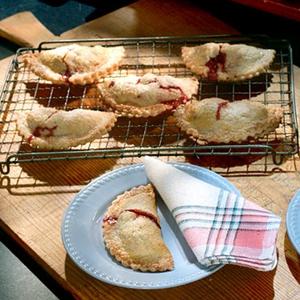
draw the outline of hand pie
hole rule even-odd
[[[231,102],[218,98],[208,98],[200,101],[194,100],[181,107],[174,113],[179,127],[188,134],[199,140],[210,142],[221,143],[237,142],[238,143],[248,140],[250,138],[258,138],[275,130],[279,125],[283,113],[281,108],[268,106],[261,103],[253,102],[247,100]]]
[[[125,51],[124,47],[104,47],[99,45],[97,46],[83,46],[75,44],[60,47],[50,50],[44,50],[38,53],[26,54],[24,56],[24,62],[34,73],[42,78],[57,84],[65,84],[67,83],[83,85],[96,82],[99,78],[103,77],[117,69],[120,62],[124,55]]]
[[[155,202],[155,195],[152,187],[149,183],[148,185],[136,187],[120,195],[114,200],[104,216],[103,223],[103,237],[107,248],[113,256],[125,266],[137,270],[154,272],[172,270],[174,266],[172,256],[162,239],[161,234],[160,225]]]
[[[199,75],[203,78],[207,78],[211,80],[226,81],[236,81],[248,79],[257,76],[261,73],[266,71],[272,62],[275,56],[275,50],[258,48],[242,44],[236,44],[232,45],[225,43],[207,43],[200,46],[190,47],[182,47],[182,58],[187,67],[191,69],[191,71]]]
[[[54,108],[43,108],[39,108],[25,113],[19,113],[17,120],[17,127],[21,136],[32,146],[47,149],[64,149],[93,141],[94,139],[99,138],[110,130],[114,125],[116,121],[115,113],[78,109],[68,111],[58,110]]]
[[[122,78],[112,79],[98,85],[100,92],[103,97],[104,102],[111,106],[115,111],[124,116],[135,117],[141,117],[156,116],[165,111],[174,109],[179,105],[188,101],[192,96],[192,95],[197,93],[198,85],[198,81],[194,78],[177,78],[170,76],[160,76],[148,73],[141,77],[130,76]]]

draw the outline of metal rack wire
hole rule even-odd
[[[211,36],[143,38],[76,40],[71,40],[47,42],[40,44],[38,48],[23,48],[18,51],[9,68],[0,98],[1,119],[0,128],[0,153],[1,173],[8,174],[11,164],[20,163],[97,158],[106,158],[139,157],[144,155],[163,156],[184,156],[194,159],[203,159],[210,162],[210,168],[221,158],[226,168],[226,161],[238,158],[248,165],[264,157],[271,155],[273,164],[280,164],[285,157],[290,156],[298,152],[298,134],[294,93],[292,65],[292,49],[285,40],[272,40],[259,36],[252,37],[230,36],[225,36]],[[46,151],[32,148],[18,135],[15,122],[18,112],[31,110],[38,106],[44,106],[67,110],[76,108],[97,109],[104,109],[93,85],[80,86],[54,85],[37,77],[21,63],[21,56],[27,52],[42,51],[69,43],[98,44],[108,47],[123,45],[126,50],[126,55],[120,68],[108,77],[121,77],[131,75],[142,75],[148,72],[179,77],[186,77],[194,75],[184,66],[180,55],[182,45],[197,45],[210,41],[236,43],[242,43],[276,49],[276,57],[269,71],[253,79],[235,83],[220,83],[203,80],[199,80],[199,88],[197,96],[199,100],[210,97],[219,97],[232,101],[252,98],[252,101],[257,101],[282,107],[284,114],[281,126],[275,133],[245,144],[236,144],[224,145],[216,144],[200,145],[182,133],[176,125],[172,114],[145,119],[130,118],[120,117],[112,131],[103,137],[88,144],[61,151]],[[265,165],[269,165],[271,160],[265,160]]]

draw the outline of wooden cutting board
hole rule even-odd
[[[46,40],[54,39],[55,38],[54,34],[47,29],[31,12],[25,11],[11,16],[7,18],[0,21],[0,36],[5,38],[11,41],[20,46],[25,47],[34,47],[38,45],[41,41]]]

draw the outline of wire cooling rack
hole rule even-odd
[[[298,152],[298,140],[292,66],[292,51],[290,46],[285,40],[272,40],[259,36],[252,37],[230,36],[213,36],[137,38],[78,40],[71,40],[47,42],[40,44],[38,48],[25,48],[19,49],[10,65],[0,98],[1,111],[0,136],[0,155],[1,171],[4,175],[10,171],[10,164],[20,163],[97,158],[109,158],[140,157],[145,155],[160,156],[184,156],[193,162],[200,161],[212,168],[216,165],[226,168],[233,162],[249,166],[262,158],[265,170],[271,164],[280,164],[285,157],[290,156]],[[199,100],[211,97],[218,97],[233,101],[250,98],[254,101],[280,106],[284,112],[282,123],[276,132],[254,141],[243,144],[214,144],[200,145],[182,133],[176,125],[174,118],[171,114],[146,119],[120,117],[111,132],[101,138],[87,144],[61,151],[46,151],[32,148],[18,134],[15,121],[18,113],[28,111],[40,106],[53,107],[66,110],[81,108],[103,110],[95,87],[91,85],[81,86],[54,85],[37,77],[23,64],[21,58],[24,53],[42,51],[71,43],[94,45],[99,44],[108,47],[123,45],[127,51],[119,70],[107,77],[122,77],[130,75],[141,75],[150,72],[161,75],[170,75],[178,77],[188,77],[194,75],[184,65],[181,58],[181,47],[187,45],[198,45],[207,42],[217,42],[240,43],[275,49],[276,57],[269,71],[253,79],[235,83],[220,83],[199,79],[199,88],[197,96]]]

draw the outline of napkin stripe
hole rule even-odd
[[[201,224],[211,224],[211,221],[214,220],[213,228],[216,229],[220,228],[220,225],[220,224],[229,225],[228,228],[229,230],[231,227],[231,225],[235,225],[236,221],[233,220],[229,221],[215,221],[214,217],[209,220],[202,219],[196,218],[189,218],[182,220],[178,221],[178,225],[180,226],[181,225],[189,222],[200,223],[200,225],[198,226],[192,226],[195,227],[202,227]],[[255,225],[253,224],[261,225],[261,228],[253,228],[255,227],[249,228],[251,227],[246,228],[242,228],[240,227],[241,230],[250,231],[255,230],[264,230],[262,231],[268,230],[272,230],[277,227],[277,225],[281,222],[279,222],[275,220],[274,221],[266,222],[267,221],[257,222],[252,221],[250,222],[244,222],[239,226],[248,225]],[[263,227],[262,225],[267,225],[265,224],[272,225],[274,226],[268,226],[268,228]],[[237,217],[240,215],[234,215]],[[203,228],[208,228],[204,226],[203,226]],[[222,228],[226,228],[222,226],[221,226]],[[223,215],[226,216],[228,215]]]
[[[226,233],[225,239],[223,243],[223,247],[221,251],[221,253],[225,254],[226,253],[230,254],[233,249],[234,244],[233,243],[229,243],[228,240],[234,240],[236,235],[236,232],[239,227],[241,218],[243,211],[244,198],[240,198],[236,195],[232,193],[229,193],[228,198],[229,199],[234,202],[234,207],[233,213],[231,216],[231,224]],[[240,214],[234,214],[237,210]]]
[[[219,229],[215,227],[216,225],[216,221],[218,214],[218,212],[215,212],[215,217],[213,220],[213,222],[211,228],[210,227],[207,241],[207,245],[204,253],[204,257],[205,257],[209,254],[207,254],[212,246],[213,245],[212,240],[212,235],[215,230],[215,229]],[[227,203],[227,199],[229,198],[224,199],[224,195],[225,196],[227,191],[223,190],[220,190],[218,197],[217,204],[216,208],[217,207],[221,207],[223,201],[225,200],[225,204]],[[225,207],[226,209],[226,204]]]
[[[221,215],[223,210],[224,212],[224,208],[216,207],[218,208],[202,205],[183,205],[175,208],[171,211],[174,216],[176,216],[181,213],[191,213],[195,212],[200,211],[200,212],[205,211],[206,214],[211,214],[215,215],[214,212],[218,212],[219,210]],[[256,216],[256,215],[263,216],[269,216],[267,217],[277,218],[275,215],[269,212],[266,212],[255,209],[241,208],[227,207],[228,212],[234,215],[240,215],[243,211],[243,215]],[[252,212],[255,214],[250,214],[250,212]],[[249,214],[245,214],[246,211]]]

